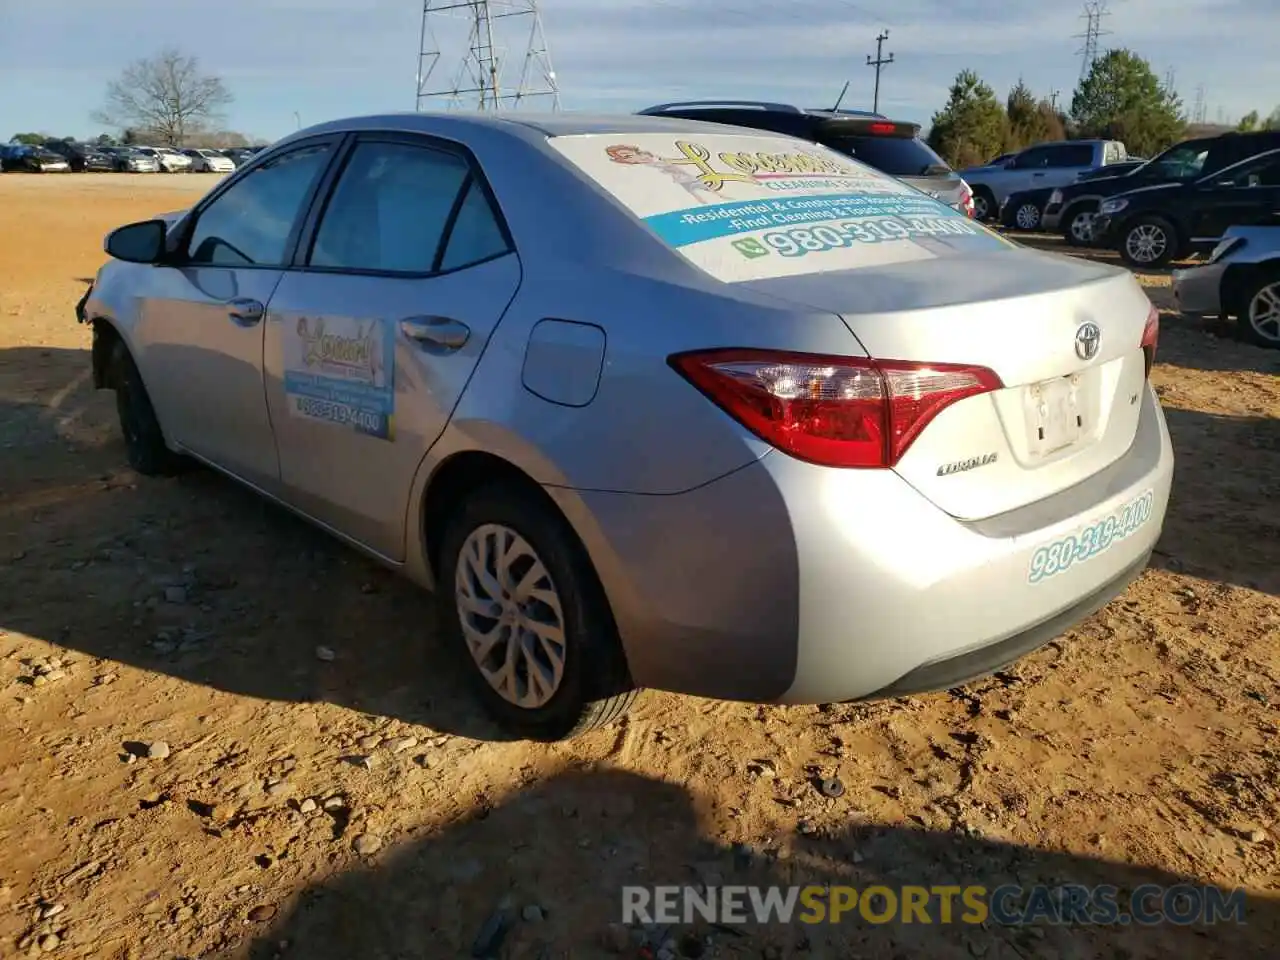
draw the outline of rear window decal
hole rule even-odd
[[[730,282],[888,264],[1013,247],[1010,242],[933,197],[828,148],[794,139],[766,134],[712,134],[703,135],[637,134],[622,135],[596,134],[552,138],[549,144],[634,214],[659,239],[712,276]]]

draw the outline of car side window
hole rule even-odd
[[[318,226],[309,261],[310,266],[350,270],[423,274],[433,272],[449,220],[471,171],[466,161],[457,154],[414,144],[369,141],[356,145]]]
[[[1273,157],[1261,163],[1250,165],[1238,172],[1232,180],[1234,186],[1247,188],[1280,186],[1280,157]]]
[[[1014,168],[1022,170],[1031,169],[1043,169],[1048,165],[1049,153],[1045,148],[1032,148],[1018,155],[1014,163]]]
[[[215,199],[199,215],[188,243],[188,262],[222,266],[283,266],[288,256],[288,241],[295,222],[302,212],[302,205],[329,158],[330,148],[326,143],[289,152],[250,173]]]
[[[493,258],[509,251],[506,238],[487,195],[480,183],[473,176],[468,182],[465,194],[450,232],[439,266],[440,270],[453,270]]]
[[[1052,168],[1068,168],[1087,167],[1093,165],[1094,153],[1094,146],[1087,144],[1072,144],[1048,148],[1049,156],[1048,166]]]

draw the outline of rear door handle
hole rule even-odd
[[[236,298],[227,303],[228,314],[233,321],[242,326],[252,326],[258,323],[263,318],[265,311],[265,306],[259,301],[249,298]]]
[[[401,332],[407,337],[420,345],[440,351],[451,352],[459,350],[467,343],[470,333],[469,328],[461,322],[450,318],[437,316],[424,316],[404,319],[400,323]]]

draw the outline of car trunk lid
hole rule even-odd
[[[828,272],[748,281],[745,285],[772,296],[839,314],[867,353],[877,359],[980,366],[994,371],[1003,388],[963,399],[941,410],[893,468],[931,502],[959,519],[980,520],[1035,502],[1083,481],[1124,455],[1136,433],[1146,370],[1141,344],[1150,303],[1131,275],[1103,265],[1018,249],[998,255],[961,255]]]

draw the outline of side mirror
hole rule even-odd
[[[115,259],[128,262],[150,264],[159,262],[164,258],[167,227],[164,220],[148,220],[127,225],[116,229],[107,236],[104,247],[107,254]]]

